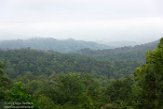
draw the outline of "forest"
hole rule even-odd
[[[10,48],[0,49],[0,109],[10,109],[14,108],[19,109],[85,109],[163,109],[163,38],[161,38],[159,42],[157,42],[131,47],[122,47],[120,48],[99,50],[86,48],[74,49],[77,51],[69,52],[65,53],[47,49],[45,50],[35,49],[30,47],[24,48],[16,48],[8,49]]]

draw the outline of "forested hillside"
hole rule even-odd
[[[123,76],[121,75],[126,74],[131,74],[134,69],[139,66],[145,63],[145,55],[148,50],[152,50],[156,48],[159,41],[155,41],[155,42],[148,43],[140,45],[139,45],[132,47],[124,47],[112,49],[99,50],[83,49],[75,53],[82,55],[83,56],[93,57],[97,60],[105,62],[110,62],[115,68],[113,69],[116,69],[116,74]]]
[[[92,50],[88,48],[82,49],[77,52],[78,53],[82,55],[93,57],[98,58],[96,59],[100,58],[100,60],[122,60],[122,61],[126,59],[126,58],[130,61],[135,61],[135,60],[139,61],[143,61],[144,58],[145,60],[145,54],[147,50],[151,50],[156,48],[158,43],[159,43],[159,41],[155,41],[153,42],[147,43],[145,44],[137,45],[133,47],[128,46],[124,47],[123,47],[112,49],[96,50]]]
[[[48,109],[163,109],[162,99],[163,95],[162,90],[163,92],[163,39],[161,39],[159,44],[155,49],[151,47],[150,50],[144,51],[141,55],[146,51],[146,56],[139,56],[131,61],[128,56],[135,57],[134,53],[148,48],[140,48],[143,47],[147,47],[147,45],[136,46],[131,49],[126,49],[120,50],[117,54],[117,58],[124,58],[121,60],[114,60],[115,57],[112,57],[112,60],[109,60],[110,56],[115,56],[113,55],[108,55],[97,57],[95,55],[87,55],[87,56],[79,54],[64,54],[52,51],[43,51],[35,50],[28,48],[24,49],[6,50],[0,50],[0,57],[1,60],[0,65],[0,108],[19,108]],[[124,56],[131,52],[134,48],[138,48],[133,54],[129,54],[125,58]],[[142,59],[146,60],[143,62],[135,63]],[[124,67],[121,62],[125,63],[129,66]],[[130,51],[125,54],[124,51],[126,50]],[[116,51],[119,49],[115,49],[111,51]],[[128,70],[131,73],[127,73]],[[103,59],[106,58],[106,61]]]
[[[0,50],[0,59],[4,61],[6,64],[6,69],[10,76],[13,77],[27,73],[32,73],[36,75],[44,74],[47,75],[64,72],[79,72],[95,74],[102,75],[112,78],[115,78],[132,74],[133,69],[142,64],[142,62],[132,61],[132,62],[127,60],[127,57],[125,61],[126,62],[118,61],[104,61],[96,60],[98,59],[92,57],[82,56],[78,54],[63,54],[51,51],[47,52],[29,49],[27,48],[28,49],[10,50]]]
[[[113,76],[112,71],[111,64],[108,62],[102,62],[98,61],[93,58],[78,55],[68,54],[63,54],[51,51],[47,52],[29,49],[20,49],[18,50],[0,50],[0,59],[5,61],[7,66],[6,69],[9,74],[11,77],[15,77],[26,73],[31,73],[35,75],[40,75],[42,74],[47,75],[59,73],[64,72],[74,72],[91,73],[103,75]]]
[[[141,65],[145,62],[145,54],[147,50],[151,50],[155,48],[158,42],[154,42],[152,43],[146,44],[133,47],[127,47],[112,49],[93,51],[89,49],[84,49],[74,53],[74,52],[66,54],[64,54],[57,52],[51,51],[35,50],[30,48],[14,49],[9,49],[4,50],[4,49],[0,50],[0,59],[5,61],[7,65],[6,69],[11,77],[15,77],[22,74],[31,72],[32,73],[36,75],[42,74],[49,75],[53,73],[70,72],[77,72],[90,73],[95,74],[104,75],[108,77],[115,78],[132,74],[133,70],[137,67]]]

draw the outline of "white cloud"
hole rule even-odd
[[[0,0],[0,39],[4,39],[4,34],[16,34],[17,36],[13,35],[8,38],[16,38],[36,36],[53,36],[59,38],[68,38],[70,37],[78,39],[89,40],[136,40],[140,41],[151,40],[157,39],[162,34],[163,22],[163,8],[161,5],[163,2],[162,0]],[[6,35],[5,39],[10,35]]]

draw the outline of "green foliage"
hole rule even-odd
[[[112,71],[112,68],[109,62],[105,62],[97,61],[96,59],[78,55],[70,54],[64,54],[53,52],[46,52],[28,49],[21,49],[19,50],[11,50],[3,51],[5,50],[0,50],[1,54],[0,55],[0,59],[4,59],[5,60],[7,65],[6,70],[7,71],[9,76],[13,78],[15,78],[20,75],[30,72],[33,74],[38,75],[44,74],[49,75],[56,73],[67,72],[77,72],[90,73],[102,75],[114,76],[111,71]]]
[[[114,77],[121,77],[130,75],[135,69],[136,68],[141,65],[145,63],[145,54],[147,50],[152,50],[157,47],[158,41],[150,43],[135,46],[133,47],[124,47],[113,49],[95,50],[87,49],[83,49],[76,53],[86,56],[91,57],[97,58],[95,59],[106,62],[109,62],[111,66],[112,70],[112,74],[114,74]]]
[[[45,92],[49,98],[51,98],[56,104],[60,104],[64,105],[65,104],[69,104],[73,105],[78,106],[85,109],[93,109],[94,107],[94,102],[93,98],[95,98],[95,96],[99,93],[95,90],[98,90],[98,84],[95,84],[95,82],[93,78],[89,76],[84,74],[72,73],[66,73],[68,74],[63,74],[59,75],[51,80],[50,81],[50,86],[48,90],[45,90],[48,92]]]
[[[17,80],[20,81],[24,82],[26,90],[28,90],[28,91],[34,99],[36,106],[37,106],[44,109],[54,107],[54,109],[65,109],[63,108],[70,109],[97,109],[102,105],[105,104],[105,100],[103,100],[105,96],[103,92],[104,89],[106,89],[105,86],[107,83],[107,78],[98,77],[94,75],[90,75],[81,73],[61,73],[63,74],[58,74],[47,76],[46,75],[38,76],[27,74],[18,77]],[[30,76],[30,81],[28,80],[29,78]],[[49,105],[44,105],[47,103]],[[27,81],[22,81],[25,80]]]
[[[23,102],[30,101],[31,101],[31,95],[29,94],[28,93],[23,84],[21,83],[23,82],[16,82],[11,89],[7,91],[8,96],[7,99],[9,101],[16,101],[20,102],[25,101]]]
[[[132,74],[133,70],[137,67],[141,65],[145,62],[145,54],[146,50],[154,49],[156,46],[157,42],[154,43],[149,43],[149,44],[132,47],[126,47],[114,49],[110,49],[93,51],[89,49],[85,49],[77,52],[75,53],[64,54],[51,51],[41,51],[28,48],[24,49],[22,49],[0,50],[0,61],[1,59],[5,60],[7,65],[6,70],[8,73],[10,77],[15,78],[20,75],[25,73],[30,72],[36,75],[46,74],[49,75],[56,73],[67,72],[79,72],[90,73],[108,76],[108,77],[113,78],[117,78],[128,75]]]
[[[10,107],[14,106],[19,108],[24,106],[28,107],[27,106],[31,108],[38,109],[38,104],[33,97],[28,91],[25,86],[22,82],[15,82],[12,87],[5,92],[6,94],[5,102],[7,103],[11,102],[11,104],[4,105],[6,106],[10,106],[8,107],[12,106]]]
[[[128,107],[129,106],[133,106],[131,105],[132,97],[132,86],[134,83],[133,79],[130,77],[126,77],[128,78],[120,78],[122,79],[112,81],[108,87],[107,88],[106,92],[105,92],[107,97],[107,101],[110,103],[103,107],[113,108],[114,106],[112,105],[115,105],[119,107],[118,109],[123,109]]]
[[[52,100],[48,97],[43,95],[39,95],[39,97],[37,99],[37,105],[39,109],[57,109],[57,107]]]
[[[138,103],[138,109],[162,109],[163,107],[163,98],[162,100],[163,94],[163,60],[163,49],[162,47],[163,43],[163,39],[161,39],[157,49],[156,49],[152,51],[148,51],[147,53],[146,60],[146,64],[145,64],[141,67],[138,68],[135,73],[135,76],[138,83],[138,86],[141,90],[140,97],[141,102]]]
[[[11,85],[12,84],[10,80],[5,73],[4,68],[5,66],[3,62],[0,62],[0,108],[2,108],[3,107],[6,96],[5,92],[7,91],[7,90]]]
[[[146,63],[140,67],[136,69],[134,74],[135,80],[133,79],[133,75],[129,75],[129,73],[127,73],[140,64],[139,61],[143,58],[138,56],[139,52],[133,59],[131,59],[133,54],[129,51],[133,51],[129,48],[127,56],[125,52],[126,48],[122,48],[122,50],[113,50],[113,54],[106,55],[101,60],[98,56],[94,58],[90,57],[83,56],[75,54],[64,54],[53,52],[46,52],[33,50],[29,49],[11,50],[0,50],[0,59],[5,61],[5,67],[3,63],[0,63],[0,99],[3,103],[4,101],[9,102],[31,102],[34,109],[162,109],[163,107],[163,66],[163,39],[161,39],[160,43],[156,49],[152,51],[148,51],[146,55]],[[12,104],[15,106],[21,106],[24,104]],[[7,74],[14,80],[8,79]],[[125,77],[123,75],[128,75],[130,76]],[[117,59],[114,58],[118,55]],[[115,78],[120,77],[122,78]]]

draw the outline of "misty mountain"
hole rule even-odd
[[[112,47],[102,44],[94,43],[96,42],[87,41],[83,41],[71,39],[63,40],[59,40],[52,38],[32,38],[34,39],[22,40],[15,40],[1,41],[0,44],[0,48],[3,49],[15,49],[26,48],[30,48],[40,50],[46,50],[44,51],[50,50],[60,52],[66,53],[69,52],[73,52],[81,49],[88,48],[93,50],[97,50],[106,49],[112,48]]]
[[[136,61],[134,60],[140,61],[144,61],[145,57],[145,53],[149,50],[152,50],[158,46],[156,45],[160,42],[159,41],[155,41],[153,42],[148,43],[144,44],[138,45],[132,47],[130,46],[121,47],[113,49],[96,50],[92,50],[87,48],[85,49],[81,49],[81,50],[76,53],[78,53],[82,55],[98,58],[105,60],[112,60],[116,61],[114,60],[121,61],[119,60],[124,60],[128,59],[126,60]]]
[[[101,41],[97,43],[102,44],[110,46],[114,48],[116,48],[128,46],[134,46],[139,45],[139,43],[134,41],[117,41],[109,42],[105,41]]]
[[[105,61],[107,60],[112,61],[110,60],[117,61],[127,61],[125,60],[129,61],[140,62],[144,63],[145,59],[145,54],[148,50],[152,50],[158,46],[156,45],[160,42],[159,41],[156,41],[148,43],[145,44],[137,45],[133,47],[129,46],[116,48],[115,49],[111,49],[97,50],[93,50],[86,48],[88,49],[81,49],[81,50],[76,53],[78,53],[82,55],[93,57],[97,58],[95,59],[105,60]]]
[[[148,43],[140,45],[137,45],[133,47],[124,47],[112,49],[99,50],[83,49],[77,52],[77,54],[79,54],[83,56],[87,56],[93,58],[94,58],[99,61],[106,62],[110,62],[113,67],[113,70],[116,69],[116,74],[120,75],[124,75],[128,74],[128,75],[133,73],[134,69],[141,65],[143,65],[145,62],[145,57],[146,53],[148,50],[152,50],[158,46],[156,45],[160,42],[159,41],[155,41],[155,42]],[[126,72],[125,73],[125,74],[122,73]]]

